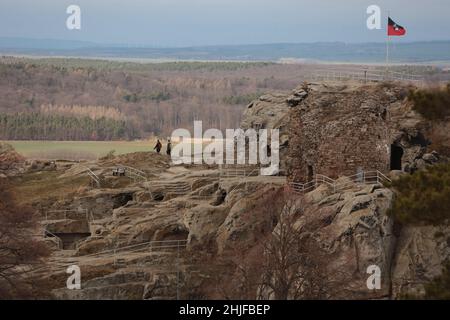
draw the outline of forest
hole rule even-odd
[[[86,116],[82,117],[68,116],[54,114],[52,115],[32,112],[30,113],[0,114],[0,136],[2,140],[66,140],[70,141],[87,140],[91,141],[106,140],[130,140],[138,137],[132,126],[127,126],[127,122],[122,120],[114,120],[103,117],[96,119],[92,119]]]
[[[313,74],[316,66],[308,64],[257,62],[149,62],[114,61],[73,58],[23,58],[4,56],[0,58],[0,140],[128,140],[170,136],[173,130],[179,128],[192,129],[194,120],[202,120],[204,129],[210,128],[229,129],[238,128],[246,105],[253,100],[268,92],[289,91],[305,81],[305,76]],[[418,71],[425,73],[436,72],[428,67],[418,67]]]
[[[287,68],[278,66],[272,63],[206,62],[139,63],[81,59],[34,59],[7,57],[1,57],[0,65],[0,140],[124,140],[143,139],[156,136],[168,137],[175,128],[191,129],[194,120],[203,120],[205,127],[224,128],[238,127],[244,106],[264,91],[292,88],[292,82],[285,83],[282,79],[268,78],[265,74],[286,74]]]

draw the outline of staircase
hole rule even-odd
[[[43,228],[39,230],[39,233],[32,234],[32,237],[36,238],[36,239],[44,241],[47,239],[51,238],[55,240],[57,245],[57,248],[61,250],[63,249],[63,243],[61,239],[57,236],[44,228]]]
[[[86,169],[85,173],[90,177],[92,184],[98,188],[102,187],[101,186],[101,181],[100,177],[96,174],[88,167],[83,167]]]
[[[185,195],[191,192],[192,190],[191,185],[188,183],[184,181],[177,181],[169,182],[163,181],[165,182],[159,181],[150,182],[147,183],[149,183],[148,188],[151,195],[154,200],[154,194],[158,192],[160,192],[164,194],[174,194],[179,196],[181,195]]]

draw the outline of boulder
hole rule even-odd
[[[12,146],[4,142],[0,142],[0,174],[4,176],[14,176],[24,172],[25,170],[25,158],[15,151]]]
[[[260,237],[264,234],[270,232],[273,228],[274,216],[275,212],[261,212],[261,210],[254,210],[258,203],[268,194],[277,192],[278,187],[262,187],[247,197],[243,197],[233,204],[225,220],[218,230],[216,239],[219,254],[228,249],[235,250],[239,248],[248,248],[255,244]]]
[[[312,203],[316,203],[320,202],[330,195],[332,191],[329,186],[325,184],[320,184],[317,188],[310,192],[305,195],[306,200]]]
[[[428,163],[432,164],[438,162],[439,160],[437,156],[435,154],[431,153],[427,153],[422,156],[422,159]]]
[[[385,298],[389,297],[391,264],[395,246],[395,237],[393,233],[393,221],[386,214],[393,201],[393,195],[391,191],[385,188],[379,189],[371,188],[364,189],[367,194],[354,195],[361,190],[355,186],[344,191],[326,196],[324,191],[306,195],[303,206],[305,210],[298,223],[301,231],[300,237],[311,235],[322,249],[322,253],[316,252],[312,258],[316,255],[328,262],[324,265],[321,261],[323,269],[323,279],[328,279],[325,284],[329,299],[364,299]],[[381,290],[368,290],[366,283],[368,277],[367,268],[374,265],[381,269]]]
[[[292,107],[298,106],[308,95],[308,92],[302,87],[294,90],[293,91],[292,95],[288,96],[286,100],[287,104]]]
[[[206,247],[214,241],[217,231],[224,221],[230,209],[225,206],[221,206],[199,205],[187,211],[184,217],[184,223],[189,231],[188,242],[190,246],[201,246]]]
[[[392,274],[392,294],[395,299],[410,297],[420,298],[424,293],[424,284],[428,283],[441,274],[443,266],[450,258],[450,227],[446,226],[437,227],[429,226],[405,226],[401,230],[397,246],[396,255],[393,261]]]

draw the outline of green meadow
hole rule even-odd
[[[10,144],[16,149],[15,150],[27,158],[32,159],[55,159],[78,160],[93,160],[103,156],[112,150],[115,150],[115,155],[135,152],[152,151],[155,144],[155,140],[145,140],[141,141],[3,141]]]

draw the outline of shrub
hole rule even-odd
[[[229,96],[222,98],[222,102],[226,104],[233,105],[246,105],[255,100],[259,98],[262,94],[263,93],[258,92],[257,93],[253,93],[242,95],[235,95]]]
[[[445,164],[441,164],[430,167],[425,170],[418,171],[411,175],[405,175],[392,182],[392,187],[396,190],[397,196],[390,212],[399,222],[407,224],[440,225],[449,221],[450,217],[450,163]]]
[[[27,273],[41,267],[45,266],[44,260],[50,253],[49,249],[44,242],[38,241],[33,236],[33,232],[39,227],[32,208],[19,205],[16,200],[10,186],[6,184],[5,179],[0,179],[0,284],[0,299],[15,299],[36,298],[36,291],[44,288],[37,286],[38,284],[33,277],[27,277]],[[39,291],[39,295],[45,293]]]
[[[444,120],[450,116],[450,83],[444,88],[422,89],[409,92],[408,98],[413,104],[413,109],[419,113],[424,117],[429,120],[437,121]]]
[[[138,96],[134,93],[130,94],[127,94],[123,96],[123,99],[127,102],[135,103],[138,102]]]
[[[105,156],[101,157],[100,158],[99,160],[103,161],[107,160],[111,160],[115,158],[115,152],[117,151],[113,150],[110,150]]]
[[[443,271],[442,275],[435,278],[428,284],[425,285],[425,299],[434,300],[450,300],[450,263],[447,263]]]

